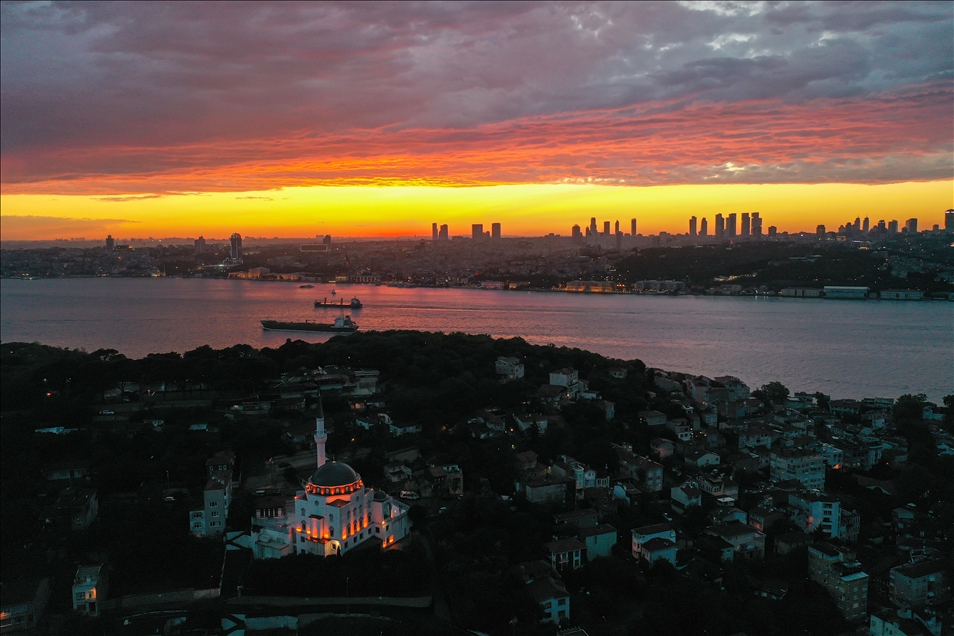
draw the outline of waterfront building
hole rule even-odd
[[[831,544],[822,542],[811,545],[808,549],[808,570],[809,578],[823,586],[832,597],[846,621],[855,621],[863,618],[867,614],[868,575],[861,570],[861,565],[855,559],[854,553],[842,548],[837,548]]]
[[[823,290],[825,298],[836,299],[867,299],[869,291],[869,287],[853,286],[824,286]]]

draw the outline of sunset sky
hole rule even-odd
[[[567,234],[573,223],[638,218],[641,233],[685,232],[687,217],[756,210],[781,231],[813,230],[821,222],[833,229],[857,216],[891,220],[919,217],[922,228],[942,222],[943,210],[954,207],[954,3],[742,3],[540,4],[532,3],[370,4],[50,3],[2,4],[2,59],[0,65],[0,219],[4,241],[107,234],[122,236],[332,235],[363,236],[429,235],[431,222],[449,223],[452,235],[468,233],[470,222],[502,222],[505,235]]]

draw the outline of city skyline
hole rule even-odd
[[[685,232],[685,218],[759,210],[782,232],[812,231],[818,225],[836,227],[848,217],[919,218],[923,228],[942,222],[943,211],[954,206],[952,92],[954,8],[949,4],[923,3],[855,7],[836,4],[781,5],[729,3],[455,5],[176,5],[3,5],[3,108],[0,195],[4,240],[21,240],[93,235],[227,235],[239,227],[254,235],[427,236],[432,218],[462,228],[493,216],[510,236],[564,233],[582,218],[639,218],[643,234]]]

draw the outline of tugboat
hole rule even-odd
[[[335,318],[334,322],[330,324],[324,323],[318,323],[310,321],[298,322],[289,322],[270,320],[262,320],[261,323],[264,330],[297,331],[323,332],[346,333],[352,333],[358,330],[359,326],[353,322],[349,315],[343,315]]]

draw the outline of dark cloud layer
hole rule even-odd
[[[880,181],[951,178],[954,6],[950,3],[751,3],[707,2],[623,4],[448,3],[297,4],[135,3],[2,4],[1,143],[3,192],[68,191],[99,193],[239,190],[296,184],[414,180],[441,184],[581,180],[624,183],[735,181],[758,182]]]

